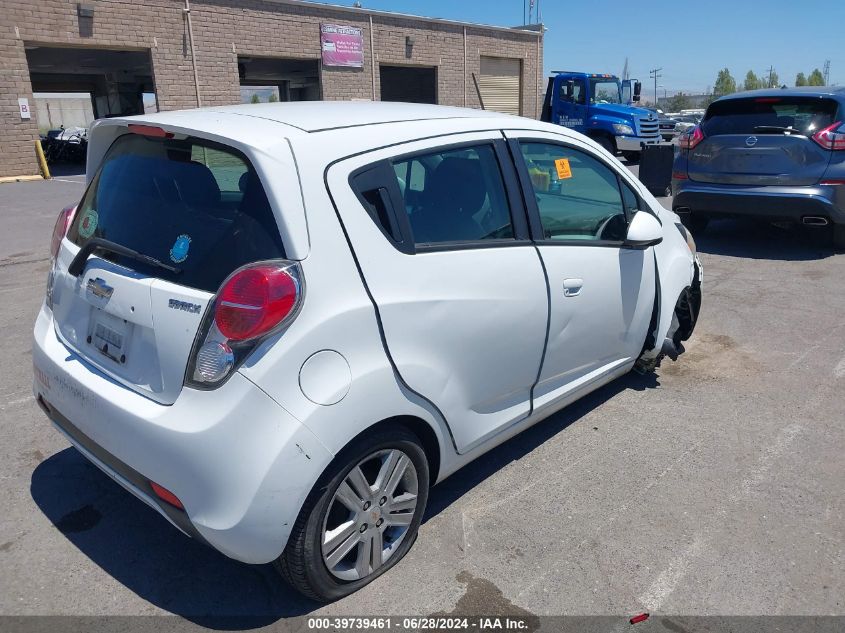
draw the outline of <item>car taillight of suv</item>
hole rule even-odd
[[[845,123],[838,121],[812,135],[812,139],[823,148],[828,150],[837,151],[845,150]]]

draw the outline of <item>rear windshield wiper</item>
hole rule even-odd
[[[771,125],[760,125],[753,128],[754,132],[761,131],[759,132],[767,131],[782,132],[798,134],[803,136],[807,136],[803,132],[799,130],[792,127],[777,126]]]
[[[153,257],[138,252],[134,250],[114,242],[101,238],[93,238],[88,241],[80,250],[72,261],[68,269],[69,274],[78,277],[80,273],[84,270],[86,262],[91,254],[96,251],[102,251],[109,252],[129,258],[156,267],[169,271],[175,274],[179,274],[182,270],[165,263]]]

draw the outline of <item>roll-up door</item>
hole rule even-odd
[[[517,115],[521,114],[520,107],[520,99],[521,59],[490,57],[482,56],[480,62],[479,89],[483,103],[484,109]]]

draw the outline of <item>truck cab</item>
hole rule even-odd
[[[640,99],[641,82],[628,80],[621,82],[615,75],[564,71],[557,71],[549,79],[541,117],[542,120],[564,126],[589,136],[614,155],[620,151],[627,160],[636,161],[645,145],[659,145],[660,139],[658,118],[653,112],[635,105]]]

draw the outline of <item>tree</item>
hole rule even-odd
[[[257,93],[253,93],[253,94],[250,100],[250,103],[256,104],[261,102],[259,95]]]
[[[744,87],[744,90],[754,90],[758,89],[762,87],[762,83],[753,71],[749,70],[746,75],[743,87]]]
[[[825,86],[824,76],[818,68],[815,68],[810,74],[806,85],[813,86]]]
[[[732,77],[728,68],[725,68],[719,71],[713,90],[713,94],[718,97],[736,92],[736,83],[734,78]]]
[[[799,72],[796,76],[795,82],[795,86],[804,86],[808,85],[806,76],[805,76],[803,72]]]
[[[279,101],[278,97],[275,93],[271,93],[268,99],[268,102],[273,103],[277,102]]]
[[[779,86],[779,78],[777,73],[773,69],[770,74],[766,83],[766,87],[771,88],[775,88]]]
[[[682,110],[691,108],[691,103],[689,97],[682,92],[680,92],[670,98],[667,104],[668,111],[673,112],[679,112]]]

